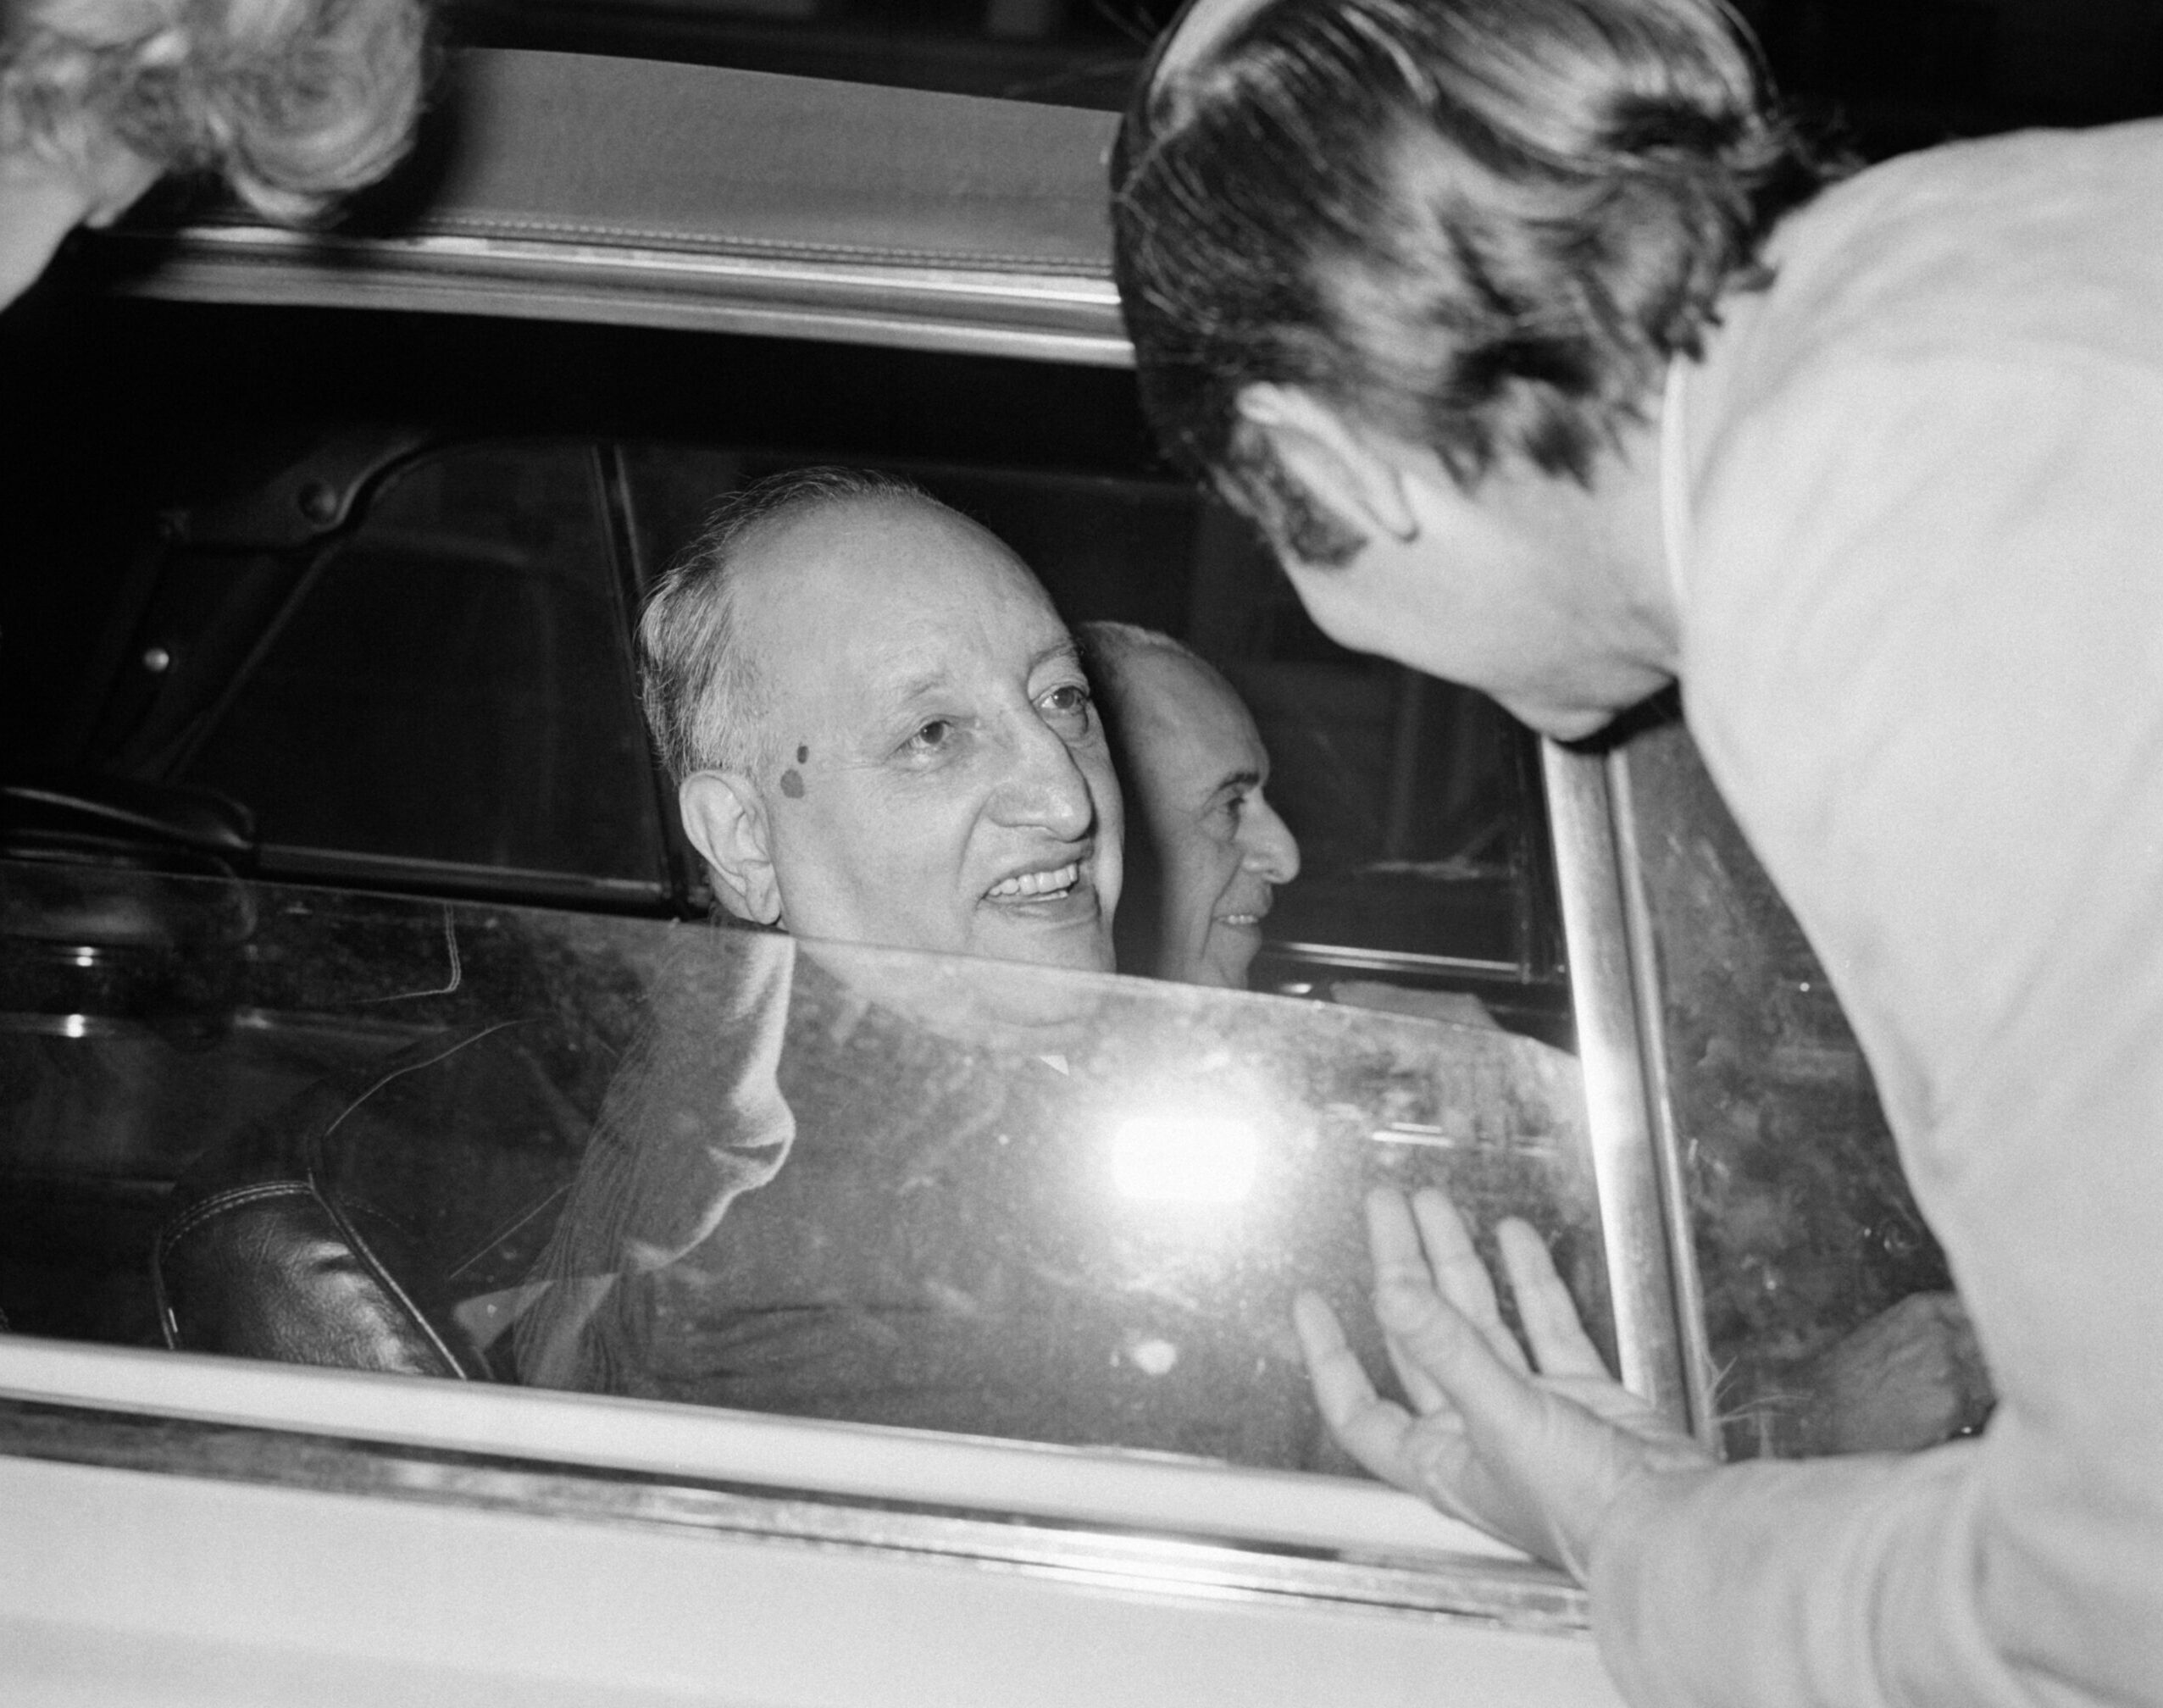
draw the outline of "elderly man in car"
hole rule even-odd
[[[684,824],[730,916],[813,937],[1108,971],[1121,870],[1120,795],[1075,644],[1033,574],[993,535],[903,482],[868,473],[826,469],[781,476],[732,500],[654,594],[640,632],[647,720],[677,787]]]
[[[1253,1395],[1252,1351],[1203,1345],[1150,1317],[1161,1303],[1098,1290],[1069,1136],[1101,1090],[1061,1027],[1105,993],[1034,969],[1109,972],[1121,873],[1121,795],[1075,644],[1032,574],[993,536],[906,483],[830,469],[777,477],[732,498],[652,596],[641,632],[648,721],[724,914],[758,931],[692,937],[657,985],[650,1023],[612,1090],[537,1278],[548,1283],[519,1326],[518,1367],[527,1382],[786,1413],[1077,1443],[1121,1443],[1275,1463],[1304,1453],[1316,1428],[1289,1345]],[[1175,1376],[1127,1356],[1136,1345],[1180,1346]]]

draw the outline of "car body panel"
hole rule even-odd
[[[678,1534],[373,1498],[0,1460],[0,1493],[11,1518],[4,1638],[11,1701],[116,1703],[596,1701],[805,1705],[1179,1702],[1306,1703],[1349,1688],[1365,1701],[1496,1705],[1495,1708],[1617,1702],[1590,1641],[1327,1608],[1198,1595],[787,1543]],[[160,1539],[114,1560],[108,1539],[117,1533]]]
[[[30,1408],[0,1401],[0,1501],[10,1516],[0,1582],[10,1701],[255,1701],[487,1700],[515,1689],[577,1700],[779,1704],[1029,1701],[1307,1702],[1339,1678],[1372,1700],[1495,1704],[1609,1703],[1576,1590],[1405,1497],[1367,1484],[1035,1452],[1010,1445],[683,1412],[679,1407],[19,1341],[0,1344],[0,1392],[141,1421],[134,1436],[86,1463],[80,1433],[31,1431]],[[1178,1539],[1250,1524],[1256,1510],[1276,1511],[1286,1532],[1366,1560],[1339,1571],[1317,1559],[1273,1584],[1245,1552]],[[890,1501],[905,1487],[963,1511],[1061,1510],[1091,1528],[980,1524]],[[360,1472],[265,1468],[265,1450],[306,1451]],[[762,1512],[757,1489],[787,1491]]]

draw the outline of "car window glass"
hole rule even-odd
[[[662,859],[655,792],[629,678],[622,612],[593,449],[576,443],[495,443],[439,450],[392,472],[371,496],[352,530],[308,568],[252,668],[178,779],[220,790],[254,809],[271,871],[285,850],[327,850],[480,868],[657,883]]]
[[[1672,723],[1633,741],[1628,756],[1628,816],[1640,854],[1657,968],[1661,1060],[1687,1200],[1717,1415],[1732,1457],[1923,1446],[1982,1420],[1988,1384],[1953,1300],[1946,1260],[1913,1201],[1865,1057],[1822,968],[1719,798],[1682,725]]]
[[[1447,1183],[1479,1226],[1517,1212],[1545,1232],[1600,1339],[1612,1344],[1580,1081],[1572,1057],[1506,1032],[1273,997],[793,940],[775,934],[76,867],[14,865],[3,870],[14,1023],[4,1035],[8,1221],[23,1224],[64,1170],[73,1219],[0,1264],[0,1304],[16,1328],[340,1363],[368,1339],[338,1334],[347,1292],[312,1293],[308,1276],[353,1267],[275,1262],[281,1240],[363,1251],[474,1376],[758,1411],[1325,1471],[1347,1470],[1319,1430],[1289,1325],[1292,1295],[1311,1286],[1335,1302],[1382,1381],[1388,1367],[1372,1334],[1361,1198],[1368,1185]],[[251,1339],[250,1313],[270,1298],[275,1338]],[[319,1225],[284,1220],[302,1199],[330,1217]]]

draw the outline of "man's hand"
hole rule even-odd
[[[1295,1317],[1320,1411],[1337,1440],[1372,1473],[1585,1580],[1593,1536],[1612,1500],[1634,1478],[1709,1469],[1712,1457],[1609,1376],[1538,1235],[1522,1221],[1506,1220],[1496,1228],[1503,1260],[1533,1355],[1530,1361],[1500,1318],[1494,1286],[1452,1202],[1440,1190],[1422,1190],[1409,1206],[1400,1194],[1378,1189],[1367,1201],[1378,1316],[1390,1360],[1414,1411],[1380,1399],[1328,1306],[1311,1293],[1295,1301]]]
[[[1817,1357],[1805,1374],[1810,1394],[1800,1419],[1803,1450],[1830,1454],[1915,1450],[1978,1427],[1993,1404],[1992,1385],[1966,1311],[1956,1296],[1948,1292],[1911,1295],[1866,1323]]]

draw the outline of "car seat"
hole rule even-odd
[[[164,1339],[170,1348],[340,1367],[481,1380],[512,1380],[509,1334],[526,1273],[549,1234],[591,1122],[563,1087],[578,1077],[561,1071],[565,1051],[577,1050],[552,1019],[524,1019],[470,1026],[424,1038],[365,1070],[324,1080],[200,1162],[180,1183],[153,1246],[152,1278]]]

